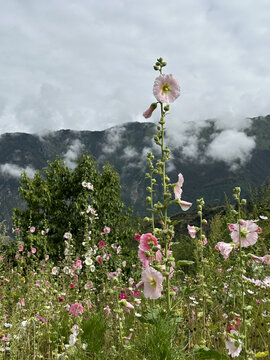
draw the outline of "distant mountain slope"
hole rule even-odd
[[[66,161],[68,166],[75,166],[75,160],[84,150],[94,156],[101,165],[108,160],[119,174],[122,187],[122,197],[126,204],[134,206],[135,212],[146,215],[145,198],[146,194],[145,189],[148,183],[144,176],[147,169],[146,155],[148,151],[158,151],[152,140],[156,130],[156,125],[152,123],[129,123],[103,131],[78,131],[64,130],[48,133],[42,136],[20,133],[4,134],[0,136],[0,221],[6,220],[9,224],[13,206],[24,206],[17,192],[19,184],[19,175],[24,168],[30,176],[36,170],[40,170],[47,166],[47,160],[54,161],[58,154]],[[187,160],[183,155],[183,148],[174,147],[172,151],[172,159],[167,169],[172,182],[176,182],[178,173],[182,172],[185,178],[182,199],[195,202],[196,198],[204,197],[207,204],[216,205],[224,203],[224,192],[231,196],[234,186],[241,186],[244,195],[247,195],[249,187],[260,186],[270,175],[270,115],[252,119],[252,125],[244,132],[249,136],[255,136],[256,147],[252,152],[250,160],[233,172],[223,161],[205,161]],[[199,134],[199,151],[203,154],[206,145],[211,139],[215,130],[214,121],[208,121]],[[172,213],[178,212],[178,207],[173,207]]]

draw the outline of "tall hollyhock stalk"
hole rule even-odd
[[[234,190],[234,198],[236,199],[238,206],[238,210],[237,214],[239,230],[239,271],[241,287],[241,297],[242,319],[242,336],[244,340],[243,349],[244,355],[244,359],[247,359],[247,329],[246,316],[245,291],[245,285],[243,275],[244,277],[245,268],[244,253],[243,253],[241,237],[241,205],[245,205],[246,201],[245,199],[240,200],[240,195],[241,191],[240,187],[236,187]]]
[[[179,203],[180,200],[171,201],[171,194],[170,189],[174,187],[174,184],[169,184],[170,180],[166,173],[166,163],[170,158],[170,151],[167,145],[165,147],[165,118],[170,108],[168,103],[172,103],[180,94],[180,88],[176,79],[170,74],[168,75],[162,74],[162,70],[166,65],[162,58],[159,58],[153,68],[161,74],[154,81],[153,93],[157,100],[157,103],[151,104],[150,108],[143,114],[148,119],[159,104],[160,108],[160,119],[157,128],[158,132],[154,138],[155,143],[160,147],[161,154],[161,158],[157,160],[155,168],[153,164],[154,157],[152,153],[148,153],[148,160],[150,173],[146,173],[146,177],[150,179],[150,186],[146,189],[150,194],[147,198],[147,202],[151,207],[151,219],[147,218],[152,224],[153,234],[159,238],[159,242],[164,249],[162,263],[157,269],[158,270],[165,265],[165,270],[163,273],[166,283],[165,290],[167,305],[167,311],[171,311],[171,291],[170,280],[171,276],[170,272],[174,261],[170,248],[170,244],[174,234],[174,228],[168,215],[168,206],[173,203]],[[154,205],[153,196],[153,185],[155,185],[156,181],[152,176],[158,173],[161,177],[163,198],[163,203],[158,202]],[[156,213],[163,228],[155,228],[155,215]]]
[[[206,290],[207,286],[205,282],[205,269],[207,262],[207,261],[204,257],[204,245],[206,245],[207,241],[207,240],[203,232],[203,224],[205,224],[208,222],[204,219],[203,218],[202,211],[204,204],[204,199],[202,198],[197,200],[198,206],[198,214],[200,218],[199,239],[197,243],[197,247],[199,264],[199,284],[201,292],[202,300],[202,311],[203,329],[201,339],[201,344],[204,345],[206,344],[206,307],[207,295]]]

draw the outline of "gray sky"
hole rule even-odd
[[[169,63],[163,72],[174,74],[180,83],[181,95],[171,107],[171,113],[168,118],[168,129],[174,136],[174,141],[187,146],[187,154],[196,154],[196,135],[188,142],[185,132],[194,121],[197,129],[204,125],[203,119],[218,118],[218,126],[225,131],[222,139],[230,139],[230,130],[233,136],[252,150],[252,138],[244,139],[241,131],[250,125],[246,117],[270,114],[270,0],[136,0],[45,0],[0,0],[1,11],[0,16],[0,133],[20,131],[34,133],[65,128],[77,130],[100,130],[130,121],[144,121],[142,114],[154,99],[152,92],[153,82],[157,74],[152,68],[156,58],[161,56]],[[208,150],[208,155],[215,154],[216,137]],[[158,120],[156,113],[152,120]],[[245,153],[245,147],[240,151]]]

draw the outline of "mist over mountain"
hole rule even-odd
[[[146,156],[149,151],[153,152],[157,161],[159,157],[159,147],[153,143],[153,137],[156,132],[156,125],[148,122],[143,123],[131,122],[102,131],[79,131],[63,130],[36,135],[23,133],[8,133],[0,135],[0,221],[6,220],[9,225],[13,207],[24,205],[18,194],[18,189],[21,171],[25,170],[31,178],[37,170],[41,171],[47,165],[47,161],[54,161],[58,154],[70,168],[76,167],[76,159],[84,152],[94,156],[101,166],[108,160],[119,174],[122,187],[122,199],[129,206],[134,206],[134,214],[147,215],[145,200],[146,194],[145,188],[149,185],[145,175],[148,170]],[[230,197],[235,186],[241,186],[243,196],[247,196],[250,187],[259,187],[270,175],[270,115],[246,120],[249,125],[238,130],[226,129],[219,129],[217,120],[204,121],[200,126],[189,125],[179,134],[169,131],[165,142],[171,149],[171,159],[167,164],[167,171],[172,183],[177,181],[179,171],[185,176],[182,198],[187,201],[195,202],[197,198],[204,197],[206,205],[216,205],[223,204],[225,199],[225,192]],[[180,209],[176,206],[171,208],[171,213],[177,213]],[[156,196],[160,193],[157,187]]]

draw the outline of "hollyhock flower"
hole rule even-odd
[[[252,255],[252,259],[257,262],[260,263],[267,263],[265,264],[270,265],[270,255],[266,255],[262,257],[257,257],[259,256]]]
[[[148,269],[143,270],[142,275],[142,280],[144,287],[144,296],[147,298],[154,299],[158,299],[161,295],[161,293],[163,288],[162,284],[163,280],[163,277],[161,273],[151,267],[146,268]]]
[[[121,246],[118,246],[116,250],[116,253],[119,254],[121,250]]]
[[[76,334],[71,334],[69,337],[69,344],[72,348],[74,346],[77,340],[77,338]]]
[[[153,235],[150,233],[146,233],[148,234],[143,234],[140,239],[139,249],[143,251],[147,251],[151,250],[151,246],[156,246],[158,245],[157,238]]]
[[[154,259],[159,260],[157,261],[161,262],[162,256],[160,250],[157,251],[155,256],[149,257],[147,257],[146,253],[139,248],[138,256],[142,263],[143,268],[145,269],[151,264]]]
[[[88,266],[92,265],[93,262],[91,258],[90,257],[86,257],[85,262],[86,265]]]
[[[236,339],[228,335],[228,337],[225,343],[226,349],[228,350],[228,354],[232,357],[238,357],[242,349],[241,341],[240,339]],[[231,330],[230,333],[232,335],[237,338],[238,338],[238,332],[234,330]]]
[[[126,267],[126,263],[125,259],[122,263],[122,266],[125,267]]]
[[[187,211],[192,205],[193,204],[182,200],[181,201],[182,189],[182,188],[184,181],[183,175],[180,172],[178,175],[178,181],[175,185],[174,188],[175,200],[179,200],[180,202],[180,206],[183,211]]]
[[[107,317],[108,315],[109,317],[111,310],[108,304],[104,309],[106,313]]]
[[[164,103],[171,103],[175,101],[180,95],[180,87],[178,82],[174,77],[172,74],[162,74],[156,78],[154,84],[153,89],[153,93],[155,97],[159,102]]]
[[[247,247],[253,245],[257,242],[258,236],[258,226],[254,221],[250,220],[240,220],[240,224],[232,224],[234,225],[233,230],[232,230],[230,235],[234,243],[239,243],[239,226],[240,228],[240,234],[241,246],[243,247]]]
[[[22,299],[21,300],[21,306],[25,307],[23,306],[25,306],[25,302],[24,298]]]
[[[32,254],[35,254],[36,252],[36,248],[32,247],[31,250]]]
[[[77,261],[76,259],[76,267],[77,269],[81,269],[82,267],[82,261],[78,259]]]
[[[17,251],[22,252],[23,250],[23,245],[20,245],[19,248],[19,250]]]
[[[33,233],[35,232],[35,227],[33,226],[30,227],[30,232]]]
[[[75,286],[75,284],[71,283],[69,285],[70,288],[74,288]]]
[[[207,244],[207,238],[205,236],[202,241],[204,246],[205,245]]]
[[[106,247],[105,246],[105,242],[104,241],[100,241],[98,244],[100,248]]]
[[[269,218],[266,216],[262,215],[258,216],[263,220],[267,220]]]
[[[100,265],[102,264],[102,260],[101,256],[97,256],[96,259]]]
[[[127,298],[122,298],[122,300],[120,300],[120,304],[122,305],[124,310],[128,312],[130,312],[130,310],[134,310],[134,306],[125,299]]]
[[[83,313],[83,307],[80,303],[76,302],[70,306],[70,312],[73,314],[71,315],[78,316]]]
[[[225,260],[226,259],[228,258],[233,248],[233,245],[229,243],[221,242],[219,242],[215,245],[215,249],[220,251],[222,256],[223,256]]]
[[[156,108],[157,107],[157,103],[152,103],[148,109],[143,113],[143,115],[146,119],[151,117],[153,112]]]
[[[58,299],[59,302],[62,302],[64,299],[63,295],[62,297],[61,295]]]
[[[41,235],[44,236],[46,234],[44,230],[41,230]]]
[[[109,234],[111,230],[111,228],[107,226],[105,226],[103,230],[105,234],[106,233]]]
[[[66,232],[64,235],[64,238],[69,240],[72,239],[72,234],[70,232]]]
[[[141,237],[140,234],[135,233],[135,240],[139,242]]]
[[[197,231],[194,226],[187,225],[188,232],[191,238],[195,238],[196,236]]]
[[[52,270],[52,274],[55,275],[56,275],[58,271],[57,267],[53,267]]]

